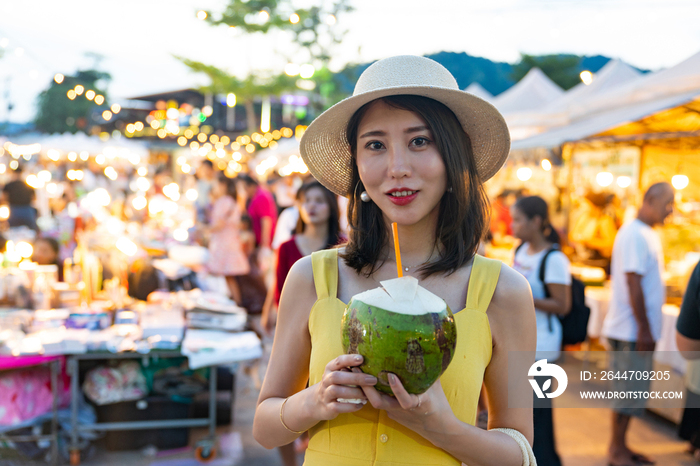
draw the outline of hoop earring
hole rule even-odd
[[[360,199],[364,202],[366,203],[370,201],[371,199],[367,192],[366,191],[362,191],[362,192],[360,195]]]

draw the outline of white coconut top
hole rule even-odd
[[[423,315],[429,313],[439,313],[446,309],[446,302],[418,284],[418,280],[410,275],[380,282],[382,286],[356,295],[352,298],[374,307],[406,315]]]

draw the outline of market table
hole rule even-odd
[[[151,359],[183,357],[182,351],[177,350],[158,350],[147,353],[129,352],[113,353],[101,351],[76,354],[68,356],[68,369],[71,376],[71,441],[70,445],[71,459],[71,465],[80,465],[78,438],[78,431],[101,431],[134,430],[166,428],[201,427],[209,426],[209,436],[198,442],[195,448],[195,454],[198,459],[207,459],[215,456],[216,402],[217,376],[217,365],[209,365],[209,405],[207,418],[158,420],[118,422],[99,422],[87,424],[80,424],[78,420],[78,408],[81,389],[79,383],[79,362],[85,360],[126,359],[143,359],[147,361]],[[235,401],[235,384],[232,393],[232,405]],[[238,361],[227,361],[226,365]]]
[[[43,365],[48,365],[50,369],[52,404],[51,433],[48,435],[6,435],[1,432],[4,429],[0,429],[0,439],[18,442],[38,442],[44,440],[49,440],[51,444],[50,460],[52,465],[57,465],[59,457],[58,450],[58,407],[59,389],[58,390],[60,366],[63,356],[45,356],[37,355],[35,356],[0,356],[0,371],[14,370]],[[5,431],[15,430],[19,426],[9,426]]]

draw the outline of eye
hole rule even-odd
[[[431,142],[428,138],[424,137],[415,137],[411,142],[412,145],[418,147],[422,147],[426,146]]]
[[[365,148],[372,150],[380,150],[384,148],[384,146],[381,142],[377,141],[369,141],[365,146]]]

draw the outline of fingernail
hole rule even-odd
[[[389,374],[389,378],[390,384],[396,384],[396,376],[393,374]]]
[[[377,383],[377,379],[374,377],[369,376],[371,377],[365,377],[365,383],[367,384],[374,385]]]
[[[354,361],[361,362],[362,360],[362,356],[358,355],[356,355],[354,359],[356,360]]]

